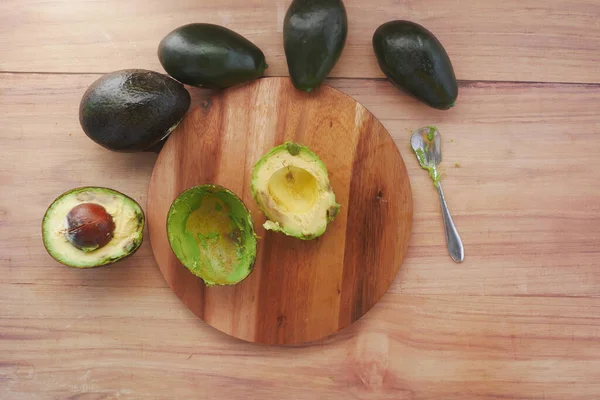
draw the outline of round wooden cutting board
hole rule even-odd
[[[218,330],[247,341],[272,344],[295,344],[313,341],[335,333],[358,319],[377,303],[394,279],[406,253],[412,226],[413,203],[410,184],[403,160],[390,135],[374,116],[349,96],[325,85],[308,94],[295,89],[288,78],[264,78],[253,82],[226,90],[206,100],[196,109],[190,112],[168,139],[157,160],[149,188],[147,214],[150,238],[155,257],[166,280],[177,295],[196,315]],[[207,287],[180,264],[171,250],[166,233],[166,217],[172,201],[187,188],[204,183],[217,183],[230,189],[240,197],[251,211],[259,241],[255,268],[248,278],[235,286],[223,287]],[[289,139],[309,147],[325,162],[338,203],[343,205],[338,216],[319,239],[305,241],[264,230],[265,217],[259,210],[251,194],[250,181],[253,166],[264,153]]]

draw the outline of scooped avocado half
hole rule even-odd
[[[179,261],[195,275],[201,278],[208,286],[236,284],[246,278],[252,271],[256,255],[257,240],[250,214],[241,199],[232,192],[222,186],[207,184],[188,189],[176,198],[170,208],[167,220],[167,228],[168,238],[172,249]]]
[[[254,167],[251,185],[252,193],[260,208],[265,214],[268,219],[264,225],[265,229],[282,232],[287,235],[306,240],[312,239],[322,235],[325,231],[329,222],[333,220],[338,213],[340,205],[336,203],[335,195],[330,185],[328,174],[325,164],[320,160],[318,156],[306,147],[290,142],[276,147],[262,157]]]
[[[189,109],[191,100],[188,92],[183,85],[166,75],[153,71],[138,69],[128,69],[105,74],[97,80],[86,90],[80,102],[79,117],[81,126],[88,137],[100,145],[110,150],[122,152],[145,151],[158,143],[165,138],[175,129]]]
[[[142,244],[145,218],[141,207],[136,201],[118,191],[101,187],[82,187],[64,193],[54,200],[46,212],[42,224],[42,233],[44,244],[48,252],[55,260],[70,267],[85,268],[101,266],[116,262],[134,253]]]

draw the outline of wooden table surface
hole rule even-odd
[[[104,0],[5,0],[0,3],[0,279],[0,399],[263,399],[326,400],[371,399],[600,399],[600,3],[596,0],[556,0],[374,1],[346,0],[350,27],[347,46],[328,83],[362,102],[390,131],[405,160],[411,181],[415,206],[413,233],[406,261],[387,294],[364,318],[331,338],[306,346],[280,347],[252,345],[221,334],[194,316],[165,284],[147,241],[134,257],[114,266],[82,271],[58,265],[43,250],[40,225],[46,207],[61,192],[80,185],[104,185],[125,192],[145,206],[148,183],[156,154],[114,154],[94,144],[81,132],[77,112],[82,93],[102,72],[135,67],[161,70],[156,54],[157,43],[166,32],[184,23],[204,21],[227,25],[257,43],[266,53],[270,75],[287,75],[280,31],[288,0]],[[372,31],[389,19],[410,19],[429,27],[447,47],[461,85],[457,107],[447,112],[432,110],[402,94],[382,78],[370,46]],[[464,264],[453,264],[445,249],[438,199],[424,171],[420,170],[408,147],[410,131],[427,124],[437,124],[444,138],[444,190],[467,253]],[[196,104],[206,93],[191,89]]]

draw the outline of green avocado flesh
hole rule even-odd
[[[254,166],[251,187],[253,195],[258,205],[268,219],[263,226],[268,230],[279,231],[287,235],[305,240],[309,240],[322,235],[325,231],[328,225],[338,214],[340,207],[336,202],[335,195],[329,181],[328,173],[325,165],[318,156],[306,147],[290,142],[276,147],[262,157]]]
[[[189,94],[182,84],[166,75],[152,71],[137,69],[117,71],[103,75],[88,88],[80,100],[79,117],[81,126],[88,137],[98,144],[112,151],[127,152],[145,151],[158,143],[171,133],[183,118],[190,106],[191,99]]]
[[[311,91],[320,85],[330,72],[337,62],[345,45],[347,34],[347,14],[342,0],[294,0],[289,7],[284,20],[283,33],[285,54],[291,79],[296,88],[305,91]]]
[[[441,177],[438,172],[437,169],[427,165],[427,162],[425,154],[423,150],[422,149],[418,149],[414,151],[420,165],[423,169],[427,170],[433,182],[434,186],[437,186]]]
[[[256,255],[257,240],[250,214],[240,198],[227,189],[217,185],[202,185],[185,190],[172,204],[168,214],[167,225],[168,238],[172,249],[179,261],[195,275],[201,278],[208,285],[233,285],[245,279],[252,271]]]
[[[436,168],[430,165],[428,158],[425,152],[421,148],[415,149],[411,145],[411,149],[415,154],[417,159],[422,169],[426,170],[431,178],[435,187],[437,187],[441,178],[441,176]],[[424,138],[426,142],[426,150],[430,149],[430,145],[435,139],[435,133],[437,129],[435,126],[429,126],[428,129],[427,134]]]
[[[453,107],[458,95],[458,87],[452,64],[446,51],[438,39],[424,27],[413,22],[397,20],[388,22],[378,27],[373,36],[372,42],[374,51],[381,69],[389,80],[397,87],[435,109],[446,110]]]
[[[188,85],[218,89],[226,88],[232,86],[261,77],[268,67],[263,52],[254,44],[234,31],[218,25],[203,23],[192,23],[178,28],[166,35],[159,44],[158,51],[159,61],[167,73],[177,80]]]
[[[127,196],[115,190],[99,187],[82,187],[67,192],[59,196],[46,211],[42,224],[42,231],[43,241],[47,251],[55,260],[70,267],[85,268],[95,267],[114,263],[134,253],[140,246],[143,240],[143,232],[145,221],[144,214],[139,204]],[[78,216],[72,217],[75,210],[83,208],[92,209],[95,213],[80,212]],[[106,221],[101,220],[106,217]],[[90,238],[93,243],[89,243]]]

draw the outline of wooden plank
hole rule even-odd
[[[333,338],[310,346],[270,347],[252,345],[226,336],[207,326],[180,305],[179,301],[167,288],[117,287],[107,288],[90,281],[91,286],[72,286],[69,291],[43,284],[20,285],[0,284],[0,397],[13,400],[70,398],[85,399],[136,399],[163,400],[177,398],[219,399],[355,399],[420,400],[505,399],[588,400],[600,397],[600,298],[518,298],[485,296],[420,296],[389,294],[360,321]]]
[[[500,80],[572,82],[599,82],[598,65],[600,61],[600,25],[596,22],[600,11],[600,2],[592,0],[559,1],[555,0],[521,1],[472,0],[449,3],[443,0],[415,1],[382,0],[368,4],[360,0],[346,0],[349,20],[349,34],[346,48],[332,75],[336,77],[382,77],[371,48],[372,33],[380,24],[393,19],[409,19],[424,25],[434,32],[445,46],[453,61],[458,79],[464,80]],[[178,26],[192,22],[206,22],[222,24],[243,34],[262,48],[270,66],[268,75],[287,75],[282,39],[282,22],[290,0],[226,0],[215,2],[190,0],[166,1],[155,0],[141,1],[4,0],[0,5],[0,51],[7,56],[0,59],[0,71],[79,72],[102,72],[135,67],[162,70],[156,55],[158,43],[165,34]]]
[[[400,93],[384,81],[333,80],[332,84],[357,99],[380,119],[393,136],[405,160],[412,186],[414,203],[414,226],[406,261],[390,289],[392,293],[497,295],[596,296],[600,295],[600,276],[597,272],[600,260],[600,183],[594,171],[600,170],[600,86],[485,84],[462,85],[462,96],[455,109],[445,112],[430,109]],[[77,117],[79,98],[96,76],[0,74],[0,108],[2,115],[0,175],[0,263],[8,273],[0,274],[0,284],[40,284],[67,289],[72,286],[93,284],[109,287],[165,287],[147,241],[135,256],[116,266],[84,272],[57,266],[42,248],[40,222],[46,208],[59,193],[80,185],[102,185],[112,187],[133,197],[145,208],[146,194],[155,154],[114,154],[96,145],[82,133]],[[411,131],[427,124],[437,124],[443,138],[443,182],[448,202],[466,249],[466,261],[456,266],[446,253],[438,200],[425,172],[419,168],[408,146]],[[195,103],[204,94],[194,89]]]
[[[343,81],[343,90],[364,104],[380,119],[392,134],[407,163],[415,202],[415,223],[407,261],[393,290],[421,293],[450,293],[540,295],[599,295],[600,276],[595,272],[600,265],[600,182],[592,171],[600,167],[600,118],[596,111],[600,105],[600,86],[487,84],[477,83],[462,86],[462,102],[450,113],[426,109],[415,101],[409,101],[388,84],[357,81]],[[431,124],[437,125],[443,136],[442,182],[455,221],[465,244],[467,261],[460,266],[453,266],[445,254],[438,201],[424,171],[419,170],[416,161],[410,162],[409,138],[412,130]],[[401,114],[412,118],[398,118]]]

